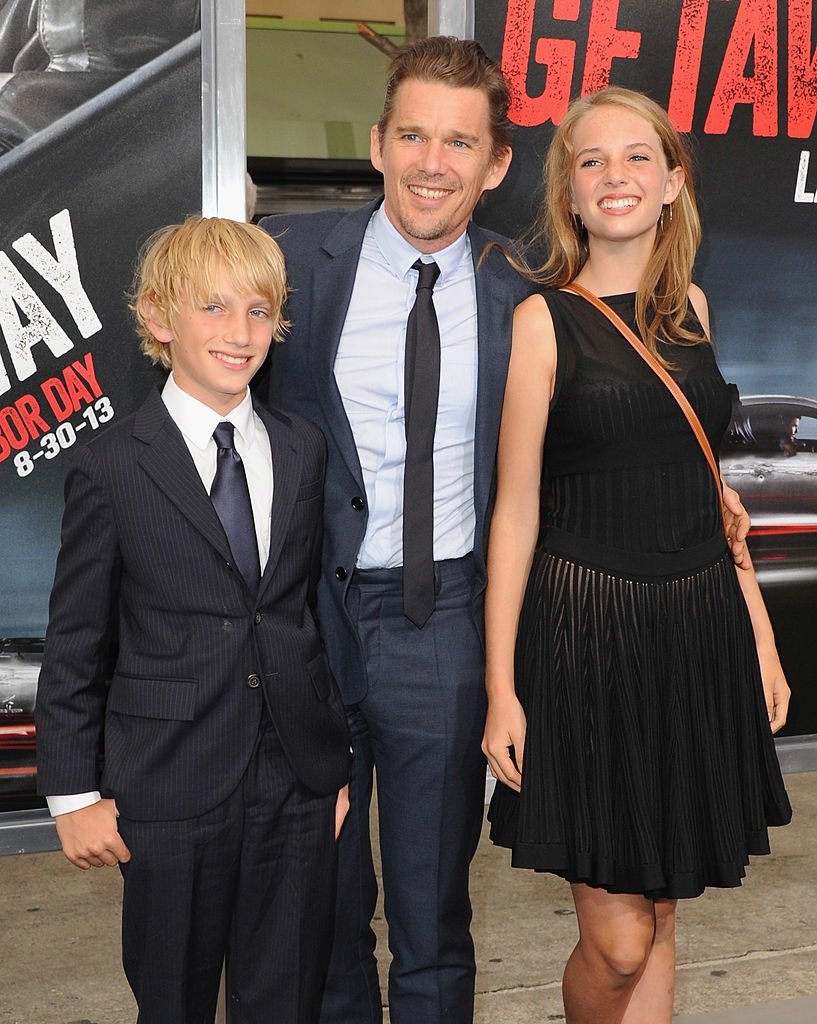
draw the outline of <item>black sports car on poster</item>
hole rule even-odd
[[[780,395],[748,395],[737,402],[728,434],[720,453],[721,470],[726,481],[738,491],[751,516],[750,551],[773,623],[780,654],[793,695],[786,735],[801,735],[817,733],[817,664],[809,638],[814,629],[817,606],[817,399]]]

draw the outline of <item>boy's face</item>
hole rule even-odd
[[[188,300],[171,319],[169,328],[162,325],[161,318],[149,317],[149,327],[159,342],[169,345],[175,381],[181,389],[223,416],[236,407],[244,397],[250,380],[266,358],[272,339],[273,319],[270,301],[260,295],[239,292],[223,269],[216,266],[213,276],[213,293],[202,306],[194,307]]]

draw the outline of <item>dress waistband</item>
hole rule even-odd
[[[647,552],[631,551],[610,547],[593,540],[580,537],[550,526],[540,534],[538,550],[548,552],[589,568],[628,579],[648,581],[686,576],[709,566],[720,560],[729,550],[721,532],[701,543],[681,550],[667,552]]]

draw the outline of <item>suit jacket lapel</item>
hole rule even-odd
[[[281,551],[289,531],[297,495],[301,481],[303,454],[301,442],[285,418],[272,413],[263,406],[254,404],[255,409],[267,430],[270,439],[273,473],[273,495],[271,511],[269,556],[262,572],[259,597],[269,583],[279,560]]]
[[[228,562],[232,558],[225,534],[208,494],[203,485],[183,437],[164,405],[158,390],[154,390],[136,414],[133,435],[146,444],[139,458],[140,466],[173,503],[179,511]]]
[[[491,253],[479,267],[480,255],[490,239],[473,223],[469,228],[475,271],[478,335],[478,370],[475,445],[474,501],[478,520],[482,519],[486,512],[492,484],[499,422],[510,351],[510,322],[503,321],[503,314],[508,302],[502,282],[497,280],[504,263],[498,264],[499,254]]]
[[[321,321],[314,324],[309,343],[310,363],[326,423],[335,443],[349,470],[362,488],[362,474],[353,435],[334,375],[334,364],[353,289],[364,234],[369,221],[380,201],[376,201],[354,211],[339,221],[323,241],[322,249],[326,258],[314,269],[312,309],[320,311]]]

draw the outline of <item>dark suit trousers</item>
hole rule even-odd
[[[201,817],[180,821],[141,822],[119,817],[119,829],[133,856],[122,868],[124,880],[123,917],[123,965],[139,1007],[138,1024],[213,1024],[222,965],[228,957],[227,990],[231,1024],[313,1024],[318,1020],[321,987],[330,949],[335,886],[334,797],[314,797],[295,778],[265,711],[255,751],[240,785],[226,801]]]
[[[468,1024],[472,1020],[475,973],[468,880],[469,866],[478,842],[484,807],[485,762],[480,747],[485,715],[484,658],[472,611],[475,583],[472,557],[437,563],[437,609],[421,630],[403,616],[400,570],[356,571],[349,589],[349,604],[367,657],[368,693],[348,714],[353,740],[352,807],[340,839],[340,865],[335,940],[321,1015],[321,1024],[380,1024],[382,1014],[371,925],[377,894],[369,831],[373,770],[376,777],[385,910],[393,959],[389,975],[389,1003],[391,1024]]]

